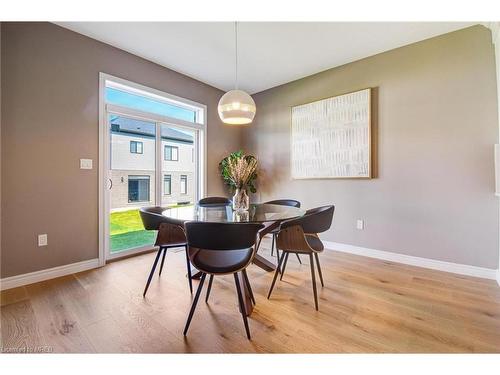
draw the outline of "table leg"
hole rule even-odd
[[[253,263],[254,264],[260,268],[268,272],[272,272],[276,269],[276,265],[268,260],[262,256],[258,254],[257,253],[252,261]]]
[[[257,242],[256,247],[256,253],[252,261],[255,265],[264,270],[268,272],[272,272],[276,269],[276,265],[268,260],[262,256],[258,254],[262,238],[273,230],[278,227],[279,223],[277,222],[273,222],[267,224],[259,233]]]

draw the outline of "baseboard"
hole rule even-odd
[[[99,259],[93,259],[47,269],[0,279],[0,290],[5,290],[42,281],[75,273],[99,267]]]
[[[326,248],[332,250],[389,261],[436,270],[458,274],[482,278],[496,280],[500,284],[500,270],[473,266],[419,257],[412,256],[367,248],[329,241],[323,241]]]

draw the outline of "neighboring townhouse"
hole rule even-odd
[[[155,205],[155,124],[140,120],[118,116],[114,116],[110,119],[111,129],[111,209],[115,211],[131,208]],[[161,206],[190,203],[195,201],[195,162],[194,137],[189,132],[162,125],[161,132],[162,167],[161,172],[162,183]]]

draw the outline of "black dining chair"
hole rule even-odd
[[[193,301],[183,333],[186,335],[194,313],[207,273],[210,277],[206,300],[208,300],[213,279],[215,275],[233,274],[237,293],[240,310],[248,339],[251,338],[240,284],[237,273],[241,272],[252,302],[256,304],[245,268],[250,264],[254,255],[254,247],[258,232],[265,226],[261,224],[249,223],[221,223],[189,222],[185,224],[188,244],[188,255],[193,265],[203,273]]]
[[[165,208],[161,207],[146,207],[139,209],[141,219],[146,230],[156,230],[158,231],[154,246],[158,246],[159,248],[150,273],[143,293],[143,298],[146,295],[160,257],[163,254],[159,272],[159,277],[161,275],[165,260],[167,250],[171,248],[181,247],[185,248],[188,277],[190,292],[193,292],[192,286],[191,267],[188,255],[187,245],[187,241],[182,222],[178,222],[161,215]]]
[[[286,206],[299,208],[301,207],[301,203],[299,201],[291,199],[280,199],[276,200],[272,200],[264,203],[266,204],[270,204]],[[277,234],[279,230],[279,228],[277,228],[269,232],[272,236],[271,256],[273,256],[275,247],[276,239]],[[279,263],[280,258],[278,249],[277,251],[276,249],[277,255],[277,262]],[[301,260],[298,254],[296,254],[298,260],[300,264],[302,264]]]
[[[269,299],[275,284],[280,268],[281,270],[281,280],[285,272],[286,264],[290,253],[301,254],[308,254],[310,262],[313,289],[315,305],[316,310],[318,310],[318,304],[314,266],[314,258],[315,258],[321,283],[324,288],[323,278],[318,255],[324,250],[324,246],[317,234],[327,231],[331,226],[335,207],[331,205],[316,208],[308,210],[304,216],[282,222],[277,237],[277,249],[281,250],[282,254],[271,285],[267,298]]]
[[[222,197],[206,197],[199,200],[198,203],[199,206],[214,205],[231,205],[232,201],[228,198]]]

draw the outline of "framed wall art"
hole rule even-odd
[[[293,179],[336,178],[371,178],[371,88],[358,91],[292,107],[291,114],[291,175]]]

